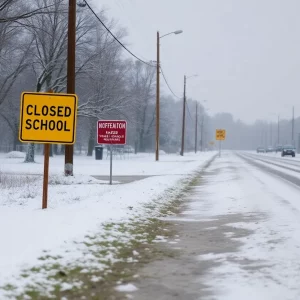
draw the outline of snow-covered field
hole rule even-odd
[[[18,159],[18,153],[0,156],[0,186],[1,190],[0,199],[0,239],[1,243],[0,252],[0,286],[8,282],[17,286],[24,284],[18,275],[21,270],[27,269],[38,264],[38,257],[42,256],[45,251],[57,255],[68,253],[68,259],[76,259],[82,254],[74,248],[74,241],[82,241],[87,234],[91,235],[98,230],[100,225],[106,222],[126,220],[134,214],[143,213],[143,205],[164,195],[165,191],[175,186],[179,191],[182,186],[183,181],[191,176],[193,172],[206,164],[216,153],[212,152],[207,153],[187,154],[183,157],[176,155],[161,155],[159,163],[154,161],[154,154],[134,155],[127,156],[126,159],[115,159],[113,163],[113,175],[150,175],[145,179],[126,184],[116,184],[109,186],[107,181],[96,180],[92,175],[109,175],[109,160],[96,161],[94,157],[74,156],[74,169],[75,177],[66,179],[62,174],[64,163],[64,157],[58,156],[50,159],[50,179],[48,205],[48,210],[41,210],[42,190],[43,156],[36,156],[36,163],[23,163],[22,155]],[[0,299],[3,299],[4,295],[0,289]]]
[[[195,155],[187,153],[183,158],[178,155],[160,154],[160,163],[155,163],[153,153],[147,153],[134,155],[135,154],[124,155],[124,157],[118,156],[114,157],[113,168],[113,174],[118,175],[151,175],[172,174],[177,167],[179,171],[183,165],[184,168],[188,165],[181,163],[184,162],[191,162],[195,160]],[[19,174],[43,174],[43,156],[36,156],[35,165],[23,163],[24,159],[22,158],[15,158],[8,159],[9,154],[0,154],[0,172]],[[94,155],[93,157],[79,156],[75,156],[74,161],[74,174],[83,175],[109,175],[109,159],[104,155],[104,160],[95,160]],[[64,156],[56,156],[50,158],[50,163],[49,170],[50,174],[62,174],[64,166]],[[199,153],[196,157],[200,157]],[[183,174],[185,172],[183,168]]]
[[[236,237],[234,233],[227,233],[228,238],[242,243],[237,252],[211,253],[199,256],[199,260],[216,262],[221,264],[213,268],[205,277],[204,283],[209,285],[214,295],[206,299],[235,300],[291,300],[300,299],[300,290],[299,286],[300,272],[299,252],[300,248],[300,207],[299,196],[300,188],[262,171],[233,155],[228,153],[218,160],[207,170],[212,171],[218,171],[217,176],[207,176],[207,184],[198,188],[198,192],[201,193],[202,200],[192,203],[190,209],[193,213],[192,218],[197,212],[201,219],[208,218],[217,218],[221,215],[241,215],[244,219],[239,222],[225,224],[231,228],[241,228],[251,231],[243,237]]]

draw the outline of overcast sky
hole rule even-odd
[[[146,60],[156,60],[156,33],[158,29],[161,35],[180,29],[184,32],[179,35],[171,35],[161,39],[161,64],[170,85],[177,95],[182,96],[183,90],[183,76],[196,74],[200,76],[187,80],[187,96],[197,100],[207,100],[206,104],[209,114],[214,114],[220,112],[228,112],[248,123],[260,119],[276,120],[278,114],[286,118],[290,118],[293,104],[295,108],[295,116],[300,115],[300,78],[300,0],[100,0],[94,0],[94,4],[107,9],[107,15],[117,20],[119,24],[128,29],[128,35],[126,39],[129,48],[138,56]],[[162,88],[165,93],[169,93],[162,79]]]

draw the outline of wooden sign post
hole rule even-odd
[[[76,94],[65,94],[55,93],[51,90],[46,93],[41,93],[23,92],[21,98],[20,121],[19,141],[23,142],[36,143],[44,143],[44,169],[43,186],[42,209],[46,209],[48,200],[48,185],[50,148],[51,144],[58,144],[71,145],[75,143],[76,131],[77,108],[78,100]]]

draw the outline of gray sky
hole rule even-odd
[[[100,0],[98,6],[107,9],[108,16],[118,20],[118,24],[128,29],[128,35],[126,41],[130,50],[140,57],[146,60],[156,60],[156,31],[159,30],[162,35],[181,28],[184,32],[179,35],[171,35],[161,39],[161,64],[165,74],[175,94],[182,96],[183,90],[183,76],[197,73],[199,77],[188,79],[187,84],[187,96],[199,100],[207,100],[206,105],[211,115],[220,112],[227,112],[232,113],[235,119],[239,118],[248,123],[260,118],[276,121],[278,114],[290,119],[293,105],[295,105],[295,116],[300,115],[300,105],[296,106],[300,98],[300,20],[299,16],[300,0]],[[162,80],[162,87],[164,91],[169,92]],[[99,0],[94,0],[95,5]]]

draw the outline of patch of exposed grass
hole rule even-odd
[[[37,267],[34,267],[28,270],[32,273],[40,273],[41,272],[41,268]]]
[[[2,289],[6,291],[13,291],[17,288],[11,284],[7,284],[3,286],[2,285]]]
[[[45,255],[46,256],[42,256],[37,259],[39,260],[57,260],[63,258],[61,256],[57,256]]]
[[[33,288],[35,287],[31,287],[31,290],[30,287],[29,287],[25,294],[27,296],[27,300],[29,296],[30,298],[28,299],[40,299],[38,298],[40,294],[38,294],[40,293]],[[21,298],[17,297],[17,300],[22,299],[23,299],[25,298]]]
[[[18,295],[15,299],[23,299],[27,296],[34,300],[41,299],[47,299],[51,296],[56,299],[63,297],[70,299],[86,296],[89,299],[93,299],[89,296],[92,290],[96,299],[110,299],[110,295],[115,295],[116,299],[121,299],[121,294],[118,296],[114,288],[119,282],[126,283],[133,280],[133,275],[144,265],[153,260],[162,258],[164,255],[169,256],[174,256],[175,254],[168,251],[163,251],[159,249],[153,244],[153,240],[158,236],[163,236],[167,239],[173,236],[174,233],[170,224],[155,218],[149,218],[141,221],[137,219],[134,223],[106,224],[104,229],[107,236],[112,237],[116,230],[121,234],[126,233],[130,238],[126,242],[118,239],[101,241],[96,238],[89,239],[88,243],[84,242],[87,248],[94,247],[89,253],[93,255],[94,261],[102,265],[102,268],[96,269],[89,269],[88,272],[83,272],[84,266],[74,264],[66,266],[59,263],[59,257],[54,257],[50,255],[46,255],[40,258],[46,264],[39,267],[32,268],[26,271],[26,277],[41,273],[53,273],[47,276],[47,280],[52,287],[51,291],[46,295],[43,290],[43,286],[38,283],[29,285],[22,295]],[[73,288],[64,290],[63,287],[67,283]],[[106,257],[113,252],[113,262]],[[101,278],[101,280],[94,282],[93,278]],[[74,282],[81,282],[79,286],[74,285]],[[133,251],[138,252],[138,256],[133,255]],[[11,286],[9,291],[14,291],[13,286]],[[170,230],[163,230],[168,227]],[[51,264],[53,260],[57,262]]]

